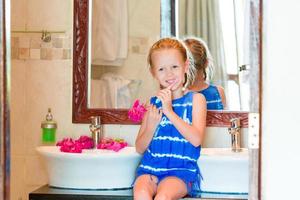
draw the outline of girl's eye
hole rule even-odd
[[[158,71],[163,71],[163,68],[159,68]]]
[[[180,66],[175,65],[171,66],[174,68],[178,68]]]

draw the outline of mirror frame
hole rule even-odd
[[[89,26],[88,22],[89,18],[89,0],[74,0],[74,10],[73,43],[73,83],[72,106],[72,123],[90,123],[90,116],[101,116],[101,124],[137,124],[128,119],[128,109],[112,109],[92,108],[88,108],[88,67],[88,34]],[[230,119],[240,117],[242,127],[248,127],[248,112],[242,111],[207,111],[207,126],[222,127],[230,127],[231,124]]]

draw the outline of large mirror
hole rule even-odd
[[[226,111],[208,111],[208,124],[230,126],[229,119],[236,116],[241,117],[243,125],[247,125],[247,113],[251,108],[249,96],[258,96],[256,92],[250,94],[251,87],[257,87],[257,73],[255,82],[251,82],[252,73],[258,71],[259,55],[258,49],[259,43],[258,23],[259,15],[257,4],[251,5],[252,0],[219,0],[199,1],[191,0],[171,1],[125,0],[119,5],[113,2],[101,1],[76,0],[74,6],[74,60],[73,83],[73,122],[85,123],[89,122],[89,117],[93,115],[101,115],[103,123],[131,124],[127,117],[128,109],[136,98],[144,101],[154,94],[157,88],[156,83],[150,75],[146,61],[148,49],[157,39],[170,33],[180,38],[191,36],[201,37],[208,45],[214,60],[214,75],[210,82],[224,87],[228,104]]]

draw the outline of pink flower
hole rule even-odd
[[[99,144],[98,143],[97,149],[103,149],[112,150],[116,152],[125,147],[128,146],[127,142],[126,142],[122,139],[118,139],[112,140],[114,139],[102,139]]]
[[[84,150],[85,149],[92,149],[94,146],[94,142],[92,138],[88,136],[79,136],[81,137],[74,142],[82,143],[81,144]]]
[[[134,103],[132,107],[128,112],[128,118],[134,122],[138,122],[137,123],[142,121],[144,114],[147,111],[144,105],[139,103],[141,102],[137,99]]]
[[[82,144],[80,142],[76,141],[75,141],[71,138],[64,138],[63,140],[58,142],[58,143],[55,145],[60,146],[60,151],[64,152],[77,153],[81,153],[83,148]]]
[[[81,136],[80,138],[74,141],[72,138],[65,138],[58,142],[57,142],[56,146],[60,146],[60,151],[64,152],[75,153],[81,153],[82,151],[82,149],[90,149],[94,147],[94,143],[91,137],[85,136]]]
[[[72,138],[63,138],[61,141],[57,142],[56,146],[64,146],[68,147],[74,145],[74,142]]]
[[[57,142],[56,146],[60,146],[60,151],[62,152],[75,153],[82,153],[83,148],[84,149],[91,149],[94,147],[94,143],[91,137],[87,136],[81,136],[79,139],[75,140],[71,138],[63,138],[61,141]],[[116,139],[114,140],[110,138],[105,138],[100,141],[100,142],[97,147],[97,149],[105,149],[112,150],[116,152],[125,147],[129,144],[122,139]]]

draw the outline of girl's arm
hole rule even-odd
[[[223,106],[225,110],[227,107],[226,102],[226,98],[224,90],[224,88],[220,86],[217,86],[217,89],[221,97]]]
[[[202,94],[198,93],[193,94],[193,99],[192,120],[192,124],[190,125],[187,123],[176,114],[173,110],[174,109],[168,109],[168,111],[164,112],[164,113],[177,129],[192,145],[196,147],[202,144],[203,142],[205,132],[206,124],[206,102],[205,98]]]
[[[147,112],[146,112],[144,117],[143,118],[141,126],[139,130],[138,135],[135,142],[136,151],[142,155],[149,145],[152,139],[157,126],[159,123],[161,119],[162,115],[162,111],[157,109],[156,106],[152,105],[148,105],[150,106],[147,106]]]

